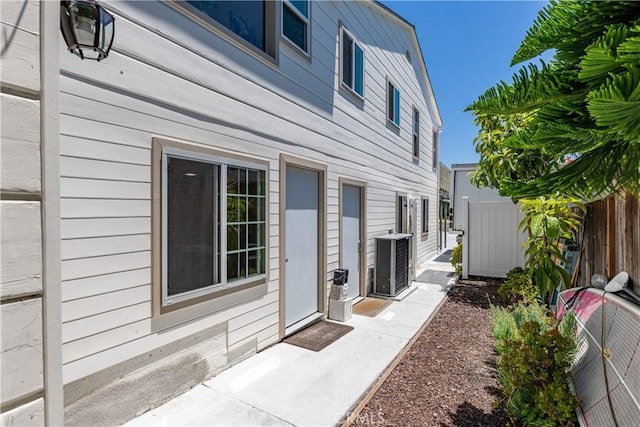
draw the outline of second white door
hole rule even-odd
[[[357,297],[361,295],[361,285],[360,281],[361,275],[361,257],[360,253],[363,243],[361,240],[361,220],[362,216],[361,197],[362,188],[349,185],[343,185],[342,204],[341,232],[342,238],[341,246],[342,254],[342,268],[349,269],[349,277],[348,281],[350,297]]]
[[[319,195],[319,172],[291,166],[287,166],[286,173],[286,252],[285,265],[286,273],[285,301],[285,326],[288,327],[318,312],[319,302]]]

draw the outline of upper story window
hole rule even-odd
[[[341,79],[342,85],[350,90],[362,98],[364,97],[364,52],[362,47],[346,29],[342,28],[341,31]]]
[[[434,172],[436,172],[438,167],[439,160],[438,156],[439,156],[438,152],[439,142],[439,132],[436,130],[434,130],[433,133],[432,157],[432,167]]]
[[[413,112],[413,125],[412,129],[413,129],[412,135],[413,151],[413,158],[419,158],[420,140],[419,136],[420,128],[420,119],[419,110],[414,107]]]
[[[275,1],[209,1],[205,0],[199,1],[188,0],[188,4],[197,10],[196,14],[202,15],[217,28],[221,29],[225,33],[257,50],[265,53],[275,59]]]
[[[400,92],[391,81],[387,81],[387,120],[393,124],[398,127],[400,126]]]
[[[305,0],[293,1],[295,0],[286,0],[283,2],[282,29],[283,35],[290,41],[305,53],[309,53],[309,1]]]

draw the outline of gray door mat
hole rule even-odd
[[[448,285],[451,280],[455,280],[456,276],[454,272],[441,271],[433,270],[426,270],[416,278],[417,282],[433,284],[444,286]]]
[[[448,249],[450,250],[447,250],[438,256],[438,257],[433,260],[435,262],[444,262],[449,263],[451,258],[452,250],[453,249]]]
[[[353,327],[326,321],[321,321],[310,326],[284,340],[284,342],[314,351],[320,351],[346,334],[354,329]]]

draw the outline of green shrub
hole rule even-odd
[[[567,262],[558,246],[558,239],[563,238],[572,238],[572,233],[576,232],[581,224],[581,216],[577,208],[586,213],[584,205],[578,198],[556,195],[552,197],[539,197],[532,199],[521,199],[519,203],[524,214],[524,218],[519,225],[519,230],[527,232],[528,238],[524,245],[527,249],[525,253],[526,258],[525,266],[541,294],[546,298],[549,303],[555,289],[559,286],[565,289],[571,286],[571,276],[558,261]]]
[[[515,275],[523,273],[525,273],[525,272],[524,268],[517,266],[513,268],[506,273],[506,279],[508,280]]]
[[[453,248],[450,259],[451,265],[455,267],[455,274],[459,276],[460,275],[462,274],[462,243],[459,243]]]
[[[533,304],[522,303],[509,307],[504,307],[491,306],[492,316],[493,334],[496,339],[496,352],[501,355],[504,351],[506,341],[511,340],[521,340],[523,327],[526,322],[535,322],[550,327],[552,323],[552,319],[547,315],[547,311],[542,305],[535,303]]]
[[[504,304],[516,304],[520,302],[523,302],[528,304],[538,302],[541,298],[539,290],[534,284],[530,276],[521,267],[516,267],[507,273],[507,280],[502,284],[498,290],[498,294]]]
[[[503,404],[511,417],[528,426],[567,426],[575,424],[575,409],[579,401],[570,388],[571,375],[570,370],[577,347],[575,318],[571,315],[566,316],[559,325],[554,316],[547,315],[544,307],[537,303],[529,304],[521,303],[514,307],[508,308],[492,307],[493,317],[493,329],[496,340],[496,349],[499,355],[497,365],[498,377],[504,396]]]

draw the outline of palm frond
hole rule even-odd
[[[529,64],[514,74],[512,85],[503,81],[488,90],[466,109],[466,111],[472,110],[477,114],[500,114],[504,115],[511,114],[517,114],[532,111],[554,100],[571,99],[576,95],[568,91],[557,70],[542,62],[540,68],[534,64]]]
[[[631,30],[628,26],[618,24],[608,28],[605,33],[586,49],[586,53],[579,65],[580,70],[578,77],[588,83],[596,82],[599,83],[610,74],[621,71],[623,67],[621,63],[617,61],[618,55],[617,51],[620,44],[628,38]]]
[[[640,67],[628,67],[626,72],[607,79],[600,89],[589,94],[588,99],[588,109],[598,126],[605,128],[614,133],[620,138],[637,143],[640,142]]]
[[[567,195],[579,197],[588,200],[604,195],[614,193],[619,189],[624,188],[634,194],[640,194],[640,149],[633,149],[627,141],[617,141],[598,147],[580,155],[578,159],[556,171],[539,177],[527,182],[505,179],[501,182],[500,189],[501,193],[507,194],[516,199],[538,196],[542,194],[549,195],[558,192]],[[595,169],[594,165],[599,165]]]
[[[639,11],[640,5],[633,1],[617,1],[613,2],[580,0],[572,0],[564,1],[552,0],[539,13],[514,56],[512,60],[513,65],[529,60],[538,56],[549,49],[557,49],[556,58],[573,62],[578,61],[586,48],[598,38],[607,26],[618,23],[628,23],[640,17]]]
[[[624,41],[619,45],[617,49],[618,59],[619,62],[628,63],[640,63],[640,23],[637,23],[631,27],[631,35]]]

